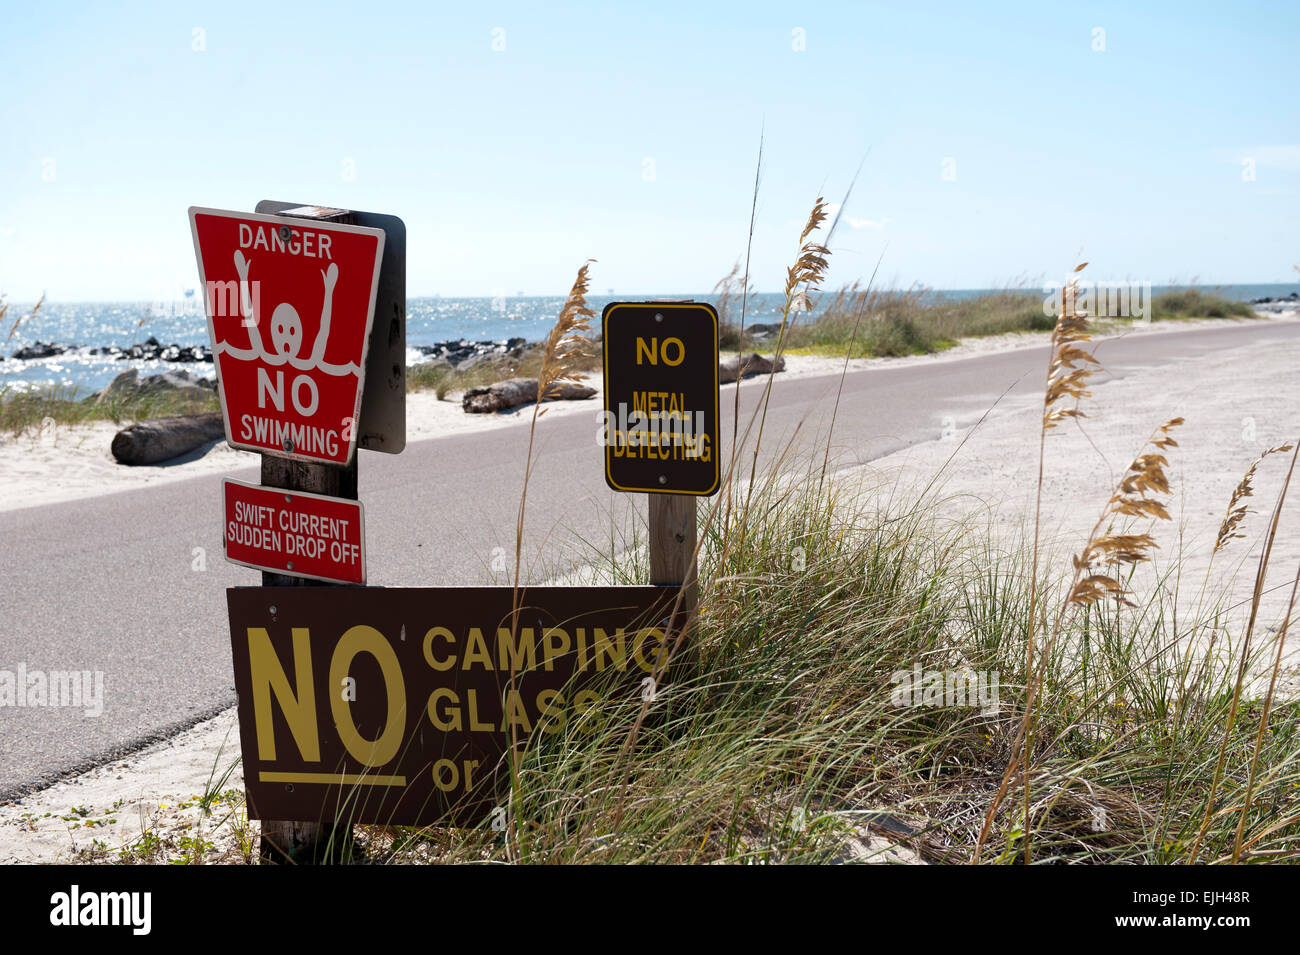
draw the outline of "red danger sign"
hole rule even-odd
[[[364,526],[362,506],[358,502],[309,493],[265,487],[227,479],[223,483],[224,507],[224,545],[227,559],[238,564],[287,575],[341,583],[364,584],[366,579],[364,553]]]
[[[349,464],[356,445],[367,348],[372,322],[385,235],[383,230],[308,219],[193,208],[189,211],[228,440],[232,446],[306,461]]]

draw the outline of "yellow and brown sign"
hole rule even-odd
[[[487,824],[507,781],[507,755],[512,733],[520,740],[577,727],[613,693],[634,694],[661,661],[669,643],[668,618],[679,588],[635,586],[611,588],[527,588],[516,622],[511,587],[441,588],[271,587],[227,590],[249,818],[415,825],[443,822],[467,825]]]
[[[607,484],[616,491],[710,495],[718,489],[720,478],[718,436],[718,317],[712,306],[704,303],[611,303],[602,311],[605,415],[604,436]]]

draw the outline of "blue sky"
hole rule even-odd
[[[767,136],[752,271],[759,290],[778,288],[803,220],[819,191],[838,201],[864,154],[871,149],[834,245],[830,285],[867,276],[882,250],[884,281],[954,289],[1057,280],[1083,255],[1095,280],[1294,282],[1300,257],[1300,109],[1294,53],[1300,34],[1300,4],[1234,4],[1001,4],[992,12],[967,3],[303,4],[7,4],[0,13],[0,61],[6,66],[0,117],[0,288],[14,300],[149,299],[197,281],[186,211],[191,204],[249,211],[263,197],[395,213],[408,224],[408,294],[563,293],[583,259],[595,258],[593,290],[633,295],[708,290],[743,253],[760,129]]]

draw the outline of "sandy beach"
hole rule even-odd
[[[1098,374],[1082,406],[1089,417],[1051,430],[1046,444],[1041,538],[1049,555],[1047,566],[1064,575],[1070,570],[1070,556],[1079,552],[1121,476],[1160,425],[1176,417],[1185,419],[1172,433],[1179,446],[1167,451],[1170,521],[1132,522],[1129,530],[1152,533],[1159,545],[1152,562],[1139,568],[1131,587],[1140,595],[1160,586],[1177,596],[1182,614],[1222,599],[1231,628],[1244,629],[1252,589],[1274,504],[1285,480],[1291,454],[1270,455],[1257,469],[1249,514],[1237,530],[1243,537],[1229,541],[1210,562],[1216,539],[1235,487],[1262,450],[1296,441],[1295,397],[1300,391],[1300,368],[1290,353],[1265,341],[1180,363],[1148,369],[1118,379]],[[860,470],[864,481],[896,482],[904,497],[933,483],[932,496],[941,501],[937,512],[970,523],[1006,548],[1031,538],[1037,482],[1041,398],[1006,401],[993,408],[980,426],[948,429],[940,438],[876,460]],[[1281,516],[1258,620],[1265,634],[1277,633],[1300,562],[1300,497],[1292,486]],[[1296,687],[1300,649],[1288,651],[1290,683]]]

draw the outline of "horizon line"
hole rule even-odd
[[[937,292],[1039,292],[1043,287],[1037,284],[993,286],[936,287],[918,283],[910,286],[879,286],[876,291],[909,291],[918,290]],[[528,298],[567,298],[568,292],[545,293],[519,292],[504,295],[494,294],[456,294],[441,292],[407,294],[407,300],[426,299],[479,299],[489,301],[499,298],[511,299]],[[1181,282],[1151,283],[1153,288],[1217,288],[1239,286],[1300,286],[1300,278],[1288,281]],[[604,291],[588,293],[587,298],[608,298],[612,296],[626,296],[632,299],[644,301],[653,298],[682,298],[690,296],[697,300],[716,297],[716,292],[686,293]],[[46,293],[47,304],[149,304],[159,299],[143,298],[52,298]],[[36,300],[11,299],[8,304],[13,307],[35,304]],[[848,286],[838,288],[825,288],[817,290],[817,295],[835,294]],[[752,296],[783,295],[783,291],[754,291]],[[1095,280],[1093,284],[1123,281],[1145,281],[1129,279]]]

